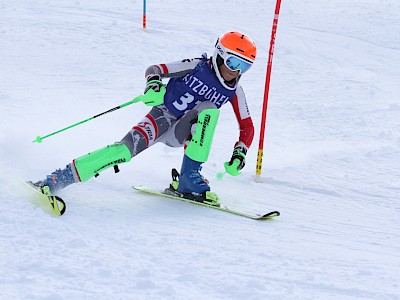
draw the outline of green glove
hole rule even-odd
[[[145,94],[136,98],[134,101],[134,103],[141,101],[142,101],[148,106],[155,106],[160,105],[164,103],[164,96],[166,92],[166,89],[164,85],[162,85],[159,90],[160,91],[154,91],[156,90],[149,88],[151,89],[147,90]]]
[[[230,161],[229,162],[225,162],[224,165],[226,172],[233,176],[237,176],[241,173],[240,170],[242,170],[245,165],[245,159],[247,152],[247,147],[241,142],[239,142],[234,148],[232,156]]]
[[[161,89],[161,88],[163,85],[161,76],[157,74],[155,74],[147,76],[146,81],[146,87],[144,91],[144,95],[149,89],[153,89],[155,92],[159,92]]]

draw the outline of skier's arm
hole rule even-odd
[[[163,78],[167,78],[183,76],[193,70],[199,62],[206,59],[206,55],[202,55],[202,58],[185,59],[181,61],[164,64],[153,65],[148,67],[145,73],[146,81],[146,86],[144,91],[144,95],[141,100],[147,105],[152,106],[159,105],[163,103],[166,90],[165,86],[162,81]]]
[[[195,68],[195,67],[201,60],[201,58],[195,58],[193,59],[183,59],[185,60],[164,64],[152,65],[147,68],[145,74],[146,82],[146,86],[144,91],[144,95],[151,89],[156,92],[160,92],[163,88],[162,78],[168,78],[182,76],[188,73]]]
[[[235,145],[242,142],[248,149],[252,143],[254,135],[254,128],[253,124],[252,119],[249,112],[246,100],[245,95],[241,86],[238,86],[234,98],[231,102],[233,109],[239,125],[239,129],[240,133],[239,138]]]
[[[234,98],[231,102],[234,111],[239,125],[240,134],[239,139],[235,144],[232,156],[229,162],[225,163],[225,168],[227,172],[234,176],[240,174],[240,170],[245,166],[245,159],[247,151],[251,144],[254,136],[254,128],[252,120],[248,110],[247,104],[244,93],[241,87],[239,86],[236,91]]]
[[[152,65],[147,68],[145,74],[146,79],[152,76],[157,75],[163,78],[168,78],[182,76],[188,73],[195,68],[197,64],[201,61],[201,58],[196,58],[192,59],[186,59],[179,61],[163,64]]]

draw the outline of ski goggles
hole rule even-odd
[[[234,71],[239,71],[241,75],[242,74],[245,73],[251,67],[253,63],[244,59],[241,58],[235,55],[229,54],[227,53],[223,59],[225,65],[229,70]]]

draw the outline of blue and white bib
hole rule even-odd
[[[187,111],[190,110],[200,102],[209,101],[215,104],[219,108],[227,102],[232,100],[237,90],[228,90],[221,84],[206,60],[201,60],[190,73],[180,77],[171,78],[168,83],[166,89],[166,93],[164,97],[164,104],[173,115],[179,118]]]

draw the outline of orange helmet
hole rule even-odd
[[[216,47],[218,44],[218,42],[226,49],[224,50],[233,54],[251,61],[252,64],[256,58],[256,46],[254,42],[247,36],[242,33],[235,31],[232,32],[228,32],[224,34],[220,37],[218,41]]]
[[[240,32],[236,31],[232,31],[224,34],[218,39],[215,46],[215,50],[212,61],[214,68],[216,72],[217,76],[222,84],[226,87],[230,89],[235,89],[233,88],[227,87],[222,77],[219,72],[219,67],[223,62],[226,67],[233,71],[239,71],[241,75],[246,72],[252,65],[256,58],[256,46],[254,42],[247,36]]]

